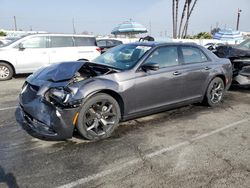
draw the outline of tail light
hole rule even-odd
[[[101,53],[101,48],[96,48],[97,51]]]

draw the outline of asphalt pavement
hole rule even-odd
[[[102,188],[125,187],[224,187],[240,188],[245,187],[250,187],[250,89],[245,88],[234,88],[228,92],[222,105],[215,108],[210,108],[197,104],[122,123],[115,132],[111,138],[96,142],[90,142],[83,140],[76,134],[74,138],[60,142],[48,142],[39,140],[30,136],[17,125],[14,114],[18,101],[18,94],[26,77],[22,76],[8,81],[0,82],[0,187],[37,187],[63,187],[67,188],[74,187],[98,187]]]

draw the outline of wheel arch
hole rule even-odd
[[[124,102],[121,96],[121,95],[114,91],[109,89],[103,89],[105,90],[101,90],[94,94],[103,93],[104,93],[109,95],[113,97],[118,103],[120,107],[121,115],[122,118],[124,114]]]
[[[84,101],[88,100],[88,99],[97,94],[103,93],[109,95],[115,99],[118,103],[120,108],[121,115],[121,119],[123,117],[125,108],[124,101],[120,94],[119,94],[116,92],[110,89],[102,89],[91,93],[86,96]]]
[[[89,61],[89,60],[85,58],[81,58],[81,59],[76,60],[78,61]]]
[[[226,79],[225,75],[221,74],[217,74],[219,75],[215,75],[210,81],[211,82],[214,78],[218,77],[222,79],[224,83],[225,87],[227,83],[225,82],[227,82]]]
[[[9,62],[4,60],[0,60],[0,63],[5,63],[11,66],[13,70],[13,73],[15,76],[16,72],[15,68],[12,63]]]
[[[212,81],[213,80],[217,77],[221,78],[222,79],[224,84],[226,85],[226,79],[225,75],[221,74],[217,74],[213,76],[212,75],[211,79],[208,80],[210,81],[208,81],[204,91],[203,90],[204,95],[203,93],[203,99],[205,97],[207,90],[209,86],[209,85]]]

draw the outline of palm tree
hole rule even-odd
[[[187,6],[188,0],[186,0],[184,4],[184,5],[181,18],[179,28],[178,34],[178,38],[182,37],[181,36],[181,31],[184,19]]]
[[[190,1],[190,4],[188,5],[189,7],[187,11],[188,12],[187,17],[183,30],[182,35],[182,39],[184,36],[184,39],[187,35],[188,26],[190,17],[194,9],[195,5],[196,5],[198,0],[195,0],[190,11],[189,8],[190,10],[191,1],[193,0],[187,0]]]
[[[178,22],[178,13],[179,9],[178,11],[179,5],[179,0],[176,0],[176,8],[175,15],[176,13],[175,18],[175,38],[177,38]]]
[[[175,29],[176,31],[175,26],[175,22],[176,24],[175,19],[175,0],[172,0],[172,12],[173,26],[173,38],[175,38]]]

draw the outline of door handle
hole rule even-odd
[[[180,75],[182,74],[178,71],[176,71],[172,74],[176,76],[178,75]]]
[[[212,67],[208,67],[208,66],[203,69],[208,70],[212,69],[210,68]]]

